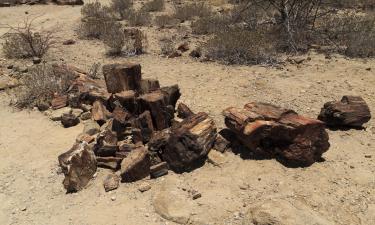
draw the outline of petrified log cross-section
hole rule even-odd
[[[141,80],[141,66],[138,64],[109,64],[103,66],[103,72],[105,79],[107,87],[108,92],[113,94],[129,90],[135,90],[139,89]]]
[[[329,126],[337,126],[358,127],[362,127],[363,124],[367,122],[371,119],[370,109],[366,103],[361,97],[357,96],[344,96],[341,101],[337,101],[327,102],[321,110],[320,114],[317,118],[323,121]]]
[[[232,130],[236,135],[236,137],[258,157],[276,158],[286,165],[291,166],[308,166],[319,160],[324,152],[329,149],[328,135],[325,130],[325,126],[323,122],[298,115],[297,113],[291,110],[281,108],[270,104],[260,103],[248,103],[243,109],[239,109],[231,107],[224,110],[225,122],[228,128]]]
[[[177,172],[187,171],[193,169],[208,153],[212,147],[217,134],[214,121],[205,113],[199,113],[186,119],[176,126],[171,128],[170,136],[167,141],[166,147],[162,153],[162,158],[169,164],[170,168]]]

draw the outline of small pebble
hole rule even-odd
[[[197,192],[195,192],[194,194],[193,192],[192,199],[195,200],[202,197],[201,193]]]
[[[116,199],[115,195],[114,197],[113,195],[111,198],[112,201],[115,201]]]

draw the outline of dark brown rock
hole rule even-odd
[[[139,92],[143,94],[149,93],[157,90],[160,89],[160,85],[158,80],[154,79],[142,79],[140,83],[140,87]]]
[[[122,161],[121,166],[121,172],[122,182],[133,182],[144,178],[150,175],[150,159],[146,148],[142,147],[140,147],[130,152],[130,154]]]
[[[68,39],[68,40],[63,41],[63,45],[72,45],[76,43],[76,41],[72,39]]]
[[[82,5],[84,4],[83,0],[51,0],[58,5]]]
[[[178,85],[173,85],[171,86],[163,87],[160,89],[164,96],[165,102],[166,105],[170,105],[173,106],[173,110],[176,106],[176,104],[181,95],[180,90]]]
[[[119,93],[114,94],[113,97],[112,101],[118,101],[124,109],[131,113],[135,113],[137,109],[136,100],[136,93],[132,90],[128,90],[130,91],[123,91]]]
[[[231,107],[226,109],[223,113],[225,117],[225,123],[229,129],[235,133],[238,140],[250,150],[256,158],[276,158],[285,165],[294,167],[297,166],[308,166],[321,159],[322,154],[329,149],[328,135],[325,130],[325,126],[323,122],[301,116],[291,110],[281,108],[270,104],[262,103],[250,103],[245,105],[245,109],[239,109]]]
[[[184,119],[189,117],[193,115],[194,115],[193,111],[186,105],[183,103],[179,103],[178,107],[177,108],[177,116],[180,118]]]
[[[150,139],[151,138],[154,131],[154,128],[152,119],[151,115],[149,111],[146,111],[141,114],[138,117],[135,122],[136,129],[137,128],[139,128],[140,132],[141,140],[143,143],[147,143]]]
[[[106,168],[114,170],[118,170],[119,169],[123,158],[119,157],[96,157],[97,162],[97,166],[100,167]]]
[[[104,123],[106,121],[112,116],[111,114],[106,108],[102,101],[95,101],[93,105],[92,111],[91,112],[93,120],[97,121],[100,124]]]
[[[344,96],[341,101],[337,101],[327,102],[321,110],[320,114],[317,119],[324,121],[328,126],[337,127],[358,127],[358,128],[362,127],[364,123],[366,123],[371,119],[371,115],[370,110],[366,102],[361,97],[357,96]]]
[[[153,120],[153,124],[155,129],[160,130],[164,129],[170,126],[171,122],[170,120],[170,116],[169,112],[165,103],[164,96],[161,92],[151,92],[153,93],[146,94],[139,97],[139,108],[141,112],[149,111]]]
[[[153,178],[157,178],[165,175],[168,174],[168,164],[165,162],[160,162],[159,164],[152,166],[151,165],[150,172],[150,177]]]
[[[104,188],[106,192],[107,192],[117,189],[119,186],[120,179],[118,175],[114,174],[108,174],[105,179],[103,183]]]
[[[138,90],[140,86],[141,78],[141,66],[138,64],[109,64],[103,66],[103,73],[106,81],[107,89],[109,93],[119,93],[123,91],[132,90]]]
[[[95,173],[97,168],[95,156],[93,152],[86,143],[78,144],[77,142],[70,150],[63,154],[59,155],[58,160],[63,172],[65,176],[63,183],[65,188],[68,192],[74,192],[82,190],[88,183],[92,178]]]
[[[51,104],[51,106],[53,110],[56,110],[67,106],[68,98],[68,96],[66,95],[57,95],[52,99]]]
[[[64,127],[67,128],[74,126],[76,126],[80,122],[79,118],[75,115],[70,113],[64,113],[61,118],[61,122]]]
[[[162,157],[168,164],[170,168],[176,172],[182,172],[191,170],[203,163],[206,156],[213,146],[217,133],[214,121],[205,113],[199,113],[186,119],[176,126],[171,128],[171,135],[168,140],[166,148],[162,153]]]
[[[106,129],[99,134],[97,138],[97,142],[94,148],[95,155],[103,157],[115,156],[118,149],[117,142],[118,141],[116,133],[110,130],[108,130]]]
[[[230,142],[224,138],[220,135],[217,135],[213,148],[214,149],[222,153],[224,153],[230,146]]]

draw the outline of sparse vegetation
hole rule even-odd
[[[215,33],[220,31],[224,28],[229,26],[231,23],[231,18],[227,16],[217,15],[210,15],[212,16],[203,17],[193,22],[192,23],[192,33],[202,35]]]
[[[178,22],[178,20],[169,15],[159,15],[161,16],[156,16],[154,20],[154,22],[157,26],[162,28],[176,25]]]
[[[80,24],[78,32],[81,37],[90,38],[100,38],[106,30],[110,27],[116,26],[116,22],[111,14],[110,8],[101,5],[100,2],[94,2],[92,3],[88,3],[83,6],[81,10],[82,18],[81,24]]]
[[[98,63],[93,63],[90,68],[88,74],[89,77],[93,79],[99,79],[101,77],[100,73],[101,63],[97,62]]]
[[[43,56],[55,43],[55,38],[53,30],[41,30],[37,31],[32,24],[33,20],[26,20],[22,24],[16,27],[8,26],[9,31],[2,36],[3,41],[2,48],[4,53],[6,57],[11,58],[44,57]]]
[[[126,40],[124,32],[120,23],[112,23],[114,24],[110,26],[105,29],[102,35],[102,39],[104,44],[109,47],[108,54],[111,55],[120,55],[125,44]]]
[[[144,4],[141,10],[147,12],[154,12],[161,11],[163,10],[165,5],[165,1],[163,0],[152,0]]]
[[[112,0],[110,8],[111,8],[113,12],[117,13],[120,17],[122,19],[126,19],[130,11],[134,10],[132,9],[133,5],[133,1],[131,0]]]
[[[175,51],[175,45],[174,41],[170,38],[166,37],[164,37],[159,40],[161,54],[165,56],[167,56],[171,54]]]
[[[151,22],[151,18],[148,12],[145,12],[141,10],[137,11],[129,11],[129,14],[127,15],[127,19],[129,23],[130,26],[142,26],[149,25]]]
[[[216,60],[224,63],[231,64],[244,64],[248,65],[255,64],[271,64],[276,62],[275,57],[275,48],[273,44],[272,40],[264,38],[264,34],[257,32],[244,30],[236,28],[232,28],[223,31],[216,34],[215,37],[208,41],[204,48],[206,52],[206,56],[210,59]]]
[[[184,21],[189,20],[195,17],[205,17],[211,14],[211,8],[202,2],[198,2],[200,3],[193,3],[185,4],[181,6],[176,6],[174,17],[180,20],[180,21]]]
[[[15,91],[16,97],[16,106],[22,108],[26,108],[33,107],[39,104],[44,103],[49,104],[53,98],[54,94],[65,94],[75,76],[72,72],[62,66],[57,68],[53,65],[43,64],[41,65],[36,65],[35,67],[31,68],[28,74],[24,75],[21,81],[23,85]]]

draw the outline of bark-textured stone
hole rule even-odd
[[[123,64],[109,64],[103,66],[103,73],[106,81],[107,89],[109,93],[119,93],[123,91],[132,90],[138,90],[140,86],[141,76],[141,66],[138,64],[132,64],[127,63]]]
[[[323,121],[329,126],[348,127],[362,127],[364,123],[366,123],[371,119],[371,115],[370,110],[367,104],[362,97],[356,96],[345,96],[339,101],[334,101],[325,103],[323,108],[321,110],[320,114],[317,118]]]
[[[321,159],[322,154],[327,151],[330,145],[328,141],[329,139],[324,123],[318,120],[312,119],[298,115],[297,113],[291,110],[281,108],[270,104],[262,103],[250,103],[245,105],[245,109],[239,109],[231,107],[224,110],[225,122],[226,126],[235,133],[238,140],[252,151],[256,158],[276,158],[286,165],[291,166],[308,166]]]
[[[140,147],[129,153],[129,155],[122,161],[121,166],[121,172],[122,182],[133,182],[144,178],[150,175],[150,159],[146,148],[142,147]]]
[[[82,190],[89,182],[95,173],[97,169],[97,164],[96,159],[94,153],[86,143],[77,143],[68,151],[58,156],[58,160],[63,172],[65,176],[63,183],[65,189],[69,192],[74,192]]]

